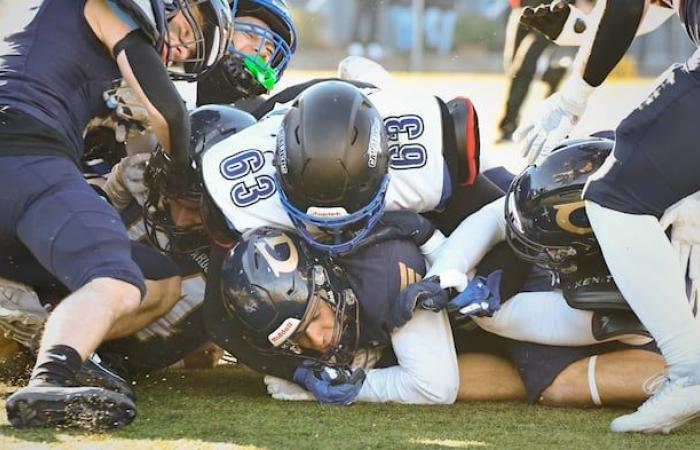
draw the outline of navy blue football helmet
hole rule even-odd
[[[221,300],[224,304],[224,309],[242,325],[241,333],[246,341],[262,352],[270,354],[282,354],[313,359],[327,364],[350,365],[359,342],[359,309],[355,295],[348,282],[345,272],[335,264],[327,254],[314,250],[296,234],[272,228],[262,228],[245,235],[227,255],[222,266],[221,279]],[[301,347],[297,342],[309,323],[315,319],[321,302],[326,302],[335,313],[332,338],[327,350],[322,354]]]
[[[610,153],[615,141],[600,137],[564,140],[541,164],[529,166],[514,179],[506,196],[505,214],[506,218],[506,238],[511,247],[520,258],[560,274],[570,274],[576,272],[584,259],[600,255],[600,249],[587,216],[582,195],[585,184],[592,173],[599,169]]]
[[[385,207],[385,197],[389,183],[389,153],[386,133],[381,115],[364,93],[353,85],[339,81],[325,81],[311,86],[300,95],[285,115],[278,134],[275,154],[276,180],[282,204],[299,232],[313,247],[336,254],[348,252],[364,238],[380,219]]]
[[[176,254],[190,253],[202,250],[210,245],[208,235],[203,224],[181,226],[173,223],[170,211],[170,202],[174,199],[187,200],[201,204],[204,192],[201,176],[201,158],[206,151],[219,142],[257,122],[252,115],[227,105],[206,105],[198,108],[190,112],[191,131],[190,135],[189,152],[190,165],[186,173],[187,181],[185,190],[177,190],[170,186],[168,172],[170,168],[168,155],[159,147],[149,160],[144,177],[144,181],[149,192],[143,208],[144,223],[148,238],[154,246],[162,252]]]

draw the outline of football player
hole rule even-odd
[[[604,166],[589,182],[584,194],[587,214],[606,262],[625,299],[656,340],[669,366],[669,380],[661,390],[635,413],[618,418],[611,423],[611,430],[619,432],[638,431],[667,433],[700,414],[700,331],[686,297],[683,268],[689,255],[683,255],[681,265],[658,219],[665,210],[700,189],[697,173],[700,163],[694,156],[693,145],[699,132],[692,119],[699,109],[698,58],[697,52],[683,64],[674,65],[665,73],[648,99],[620,123],[616,131],[615,149]],[[533,161],[550,151],[573,127],[585,110],[589,96],[607,77],[627,50],[652,4],[677,11],[690,39],[700,45],[700,4],[695,0],[671,1],[627,0],[597,2],[600,20],[588,27],[577,55],[574,73],[558,93],[547,100],[544,114],[534,123],[524,127],[520,135],[525,137],[524,153]],[[684,244],[698,244],[691,239]]]
[[[643,327],[630,327],[629,320],[624,320],[625,326],[619,330],[609,316],[602,316],[569,307],[570,299],[560,291],[551,289],[550,277],[545,273],[545,283],[527,287],[538,280],[538,272],[534,279],[515,284],[502,282],[509,278],[507,265],[512,255],[505,254],[501,261],[495,263],[487,279],[479,277],[474,283],[466,283],[467,278],[474,280],[474,270],[488,252],[507,238],[517,256],[560,276],[565,291],[576,286],[576,281],[589,280],[581,283],[585,292],[576,296],[594,295],[597,289],[600,298],[615,298],[625,304],[604,268],[595,236],[591,232],[580,198],[584,183],[595,170],[600,167],[613,146],[613,141],[605,138],[593,137],[564,143],[542,166],[531,166],[513,181],[507,196],[493,202],[464,220],[451,236],[431,254],[432,262],[428,278],[402,293],[406,317],[397,316],[394,324],[400,327],[418,301],[425,306],[426,297],[434,298],[436,303],[427,306],[438,309],[448,303],[456,318],[469,315],[488,316],[474,318],[475,322],[487,330],[509,338],[551,345],[588,345],[612,338],[618,340],[625,330],[644,333]],[[451,300],[440,288],[451,287],[464,292]],[[478,306],[485,301],[483,308],[461,313],[457,311],[468,306]],[[595,329],[598,322],[612,326],[612,330]],[[596,288],[590,286],[596,277],[601,280]],[[642,341],[634,336],[628,336],[630,342]]]
[[[269,93],[280,80],[297,48],[297,32],[286,0],[239,0],[234,13],[234,30],[226,53],[219,63],[197,82],[197,106],[209,104],[235,104],[240,109],[249,110],[239,100],[257,98],[261,95]]]
[[[250,112],[264,100],[260,96],[269,93],[280,80],[297,47],[297,31],[289,10],[286,0],[243,0],[231,3],[234,17],[234,27],[224,57],[194,83],[184,81],[174,83],[189,109],[208,104],[235,104],[237,108]],[[154,144],[150,133],[143,133],[149,124],[147,112],[137,95],[123,84],[104,93],[107,104],[115,111],[105,118],[96,118],[90,124],[85,140],[89,160],[103,159],[112,165],[128,153],[133,154],[145,146],[149,151]]]
[[[53,312],[47,322],[36,365],[29,386],[14,393],[6,402],[9,422],[16,427],[65,424],[92,427],[120,427],[134,420],[135,406],[127,396],[99,388],[74,387],[75,373],[117,321],[137,309],[146,290],[142,273],[131,259],[128,238],[114,211],[87,185],[75,164],[82,154],[82,133],[90,118],[106,110],[101,94],[119,76],[137,91],[148,112],[159,140],[169,152],[174,173],[183,169],[187,158],[186,142],[189,134],[187,116],[169,76],[196,78],[222,56],[231,26],[230,6],[222,0],[177,0],[165,7],[162,2],[120,2],[97,0],[76,3],[53,0],[13,3],[3,20],[4,44],[0,49],[0,140],[2,144],[3,221],[0,227],[3,240],[17,240],[73,292]],[[85,408],[84,420],[72,421],[69,408]]]
[[[657,354],[638,350],[613,351],[613,347],[559,348],[506,340],[483,332],[457,332],[453,338],[445,312],[419,311],[401,329],[390,332],[388,325],[399,291],[415,281],[420,281],[425,268],[422,255],[410,240],[390,240],[357,249],[353,254],[335,258],[313,248],[294,233],[271,229],[260,229],[249,233],[226,255],[221,274],[221,296],[207,298],[205,306],[208,326],[220,344],[236,355],[240,362],[266,374],[265,381],[274,398],[286,400],[316,400],[322,403],[346,405],[356,401],[425,404],[450,404],[457,398],[465,400],[515,400],[527,397],[529,401],[561,406],[583,406],[607,404],[637,404],[648,396],[644,388],[663,373],[663,363]],[[634,371],[634,375],[621,377],[615,373],[620,370]]]
[[[129,157],[116,166],[104,187],[104,197],[111,200],[121,212],[132,241],[132,257],[146,278],[147,293],[139,313],[117,322],[106,337],[108,341],[97,350],[105,362],[128,380],[139,374],[167,367],[208,342],[200,312],[204,294],[204,276],[208,263],[208,240],[202,226],[197,199],[199,178],[194,167],[187,170],[187,189],[183,192],[173,185],[167,171],[169,167],[164,151],[160,148],[153,157],[144,181],[142,168],[135,169],[142,180],[133,180],[134,165],[145,161],[141,154]],[[34,260],[20,253],[6,253],[0,264],[0,272],[3,276],[27,283],[37,291],[3,281],[1,288],[7,300],[19,303],[14,311],[15,317],[4,317],[1,326],[6,333],[29,348],[45,319],[45,307],[59,305],[66,288]],[[189,153],[195,164],[205,144],[212,144],[255,122],[253,117],[234,108],[201,107],[189,115],[192,125]],[[85,362],[78,373],[77,382],[81,385],[91,382],[134,398],[127,383],[100,363],[94,358]],[[152,245],[145,237],[148,233],[157,245]]]
[[[470,212],[502,194],[497,187],[478,174],[478,125],[474,108],[467,99],[460,98],[446,104],[434,96],[415,96],[398,103],[395,91],[356,87],[349,83],[335,80],[315,80],[304,85],[291,88],[271,98],[261,111],[271,110],[258,124],[245,130],[238,136],[212,147],[203,157],[203,178],[207,191],[229,232],[240,235],[248,230],[266,226],[290,229],[297,228],[312,244],[333,252],[349,251],[381,217],[381,211],[405,209],[421,212],[437,211],[431,217],[447,234]],[[274,109],[272,105],[292,101],[290,106],[281,105]]]

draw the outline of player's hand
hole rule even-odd
[[[450,270],[437,276],[432,276],[413,284],[409,285],[401,291],[398,298],[391,304],[385,327],[390,331],[403,326],[413,317],[413,311],[417,308],[429,310],[436,312],[440,311],[446,307],[450,300],[450,290],[463,290],[467,285],[467,279],[466,275],[455,270]]]
[[[499,290],[502,273],[502,270],[497,270],[487,277],[479,276],[470,281],[466,288],[452,299],[447,306],[448,313],[453,320],[457,321],[461,321],[473,316],[491,316],[500,308],[501,302]]]
[[[333,366],[325,365],[315,361],[306,360],[295,370],[293,378],[296,383],[310,391],[319,403],[338,405],[349,405],[353,403],[360,391],[366,375],[362,369],[351,370]]]
[[[546,3],[533,7],[527,7],[523,8],[519,22],[523,26],[536,31],[544,35],[551,41],[556,42],[568,24],[578,35],[586,31],[586,23],[580,18],[573,17],[572,12],[572,7],[566,0],[556,0],[551,3]],[[569,25],[567,22],[572,19],[576,22]]]
[[[273,399],[287,401],[314,401],[315,399],[312,394],[297,384],[275,376],[267,375],[263,378],[267,388],[267,391]]]
[[[357,250],[390,240],[401,239],[410,239],[419,247],[426,243],[433,235],[436,231],[436,228],[432,222],[419,214],[412,211],[405,210],[397,211],[385,212],[382,217],[366,237],[357,245],[351,250],[351,254]]]
[[[538,164],[563,140],[567,137],[586,109],[588,98],[595,88],[590,86],[579,76],[575,74],[565,82],[560,91],[551,96],[543,102],[541,112],[537,120],[520,126],[515,132],[513,137],[516,142],[524,141],[521,153],[527,160],[529,164]]]
[[[116,209],[120,211],[126,208],[134,199],[139,205],[143,205],[147,200],[148,190],[144,182],[144,174],[147,163],[151,156],[151,153],[141,153],[126,157],[113,168],[108,177],[103,189]]]
[[[103,92],[103,98],[108,107],[114,111],[118,117],[128,123],[140,124],[143,128],[147,127],[149,118],[147,110],[137,95],[132,88],[124,84],[116,87]]]
[[[695,290],[700,283],[700,192],[685,198],[668,208],[660,220],[661,228],[666,229],[671,225],[671,243],[678,256],[679,261],[683,273],[689,277]]]

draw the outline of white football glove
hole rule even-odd
[[[310,393],[295,383],[276,377],[269,375],[265,375],[264,380],[267,387],[267,392],[271,395],[273,399],[288,401],[316,401],[315,397]]]
[[[594,88],[589,85],[577,74],[573,74],[563,85],[560,91],[551,96],[542,103],[542,110],[537,120],[520,126],[515,132],[513,136],[516,143],[525,140],[520,154],[527,159],[529,164],[536,164],[540,162],[563,140],[567,137],[585,110],[588,99]]]
[[[671,225],[671,243],[678,256],[682,271],[687,274],[692,284],[692,291],[691,300],[697,299],[697,291],[700,287],[700,191],[679,201],[667,209],[660,220],[661,228],[666,229]]]
[[[151,153],[140,153],[126,157],[114,167],[108,176],[106,183],[103,185],[103,189],[116,209],[120,211],[127,207],[133,199],[140,205],[144,204],[147,198],[148,190],[144,182],[144,175],[147,163],[151,156]]]

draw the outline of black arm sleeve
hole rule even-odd
[[[589,85],[596,87],[600,85],[622,58],[634,39],[638,28],[642,20],[645,6],[645,0],[608,0],[597,31],[594,40],[590,55],[585,67],[583,78]]]
[[[134,76],[152,105],[160,112],[168,124],[170,144],[169,153],[173,164],[177,167],[183,167],[188,164],[188,149],[190,133],[189,119],[185,105],[169,76],[158,54],[144,34],[139,30],[134,30],[116,44],[113,50],[115,57],[124,51]]]

